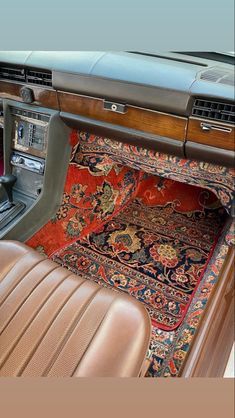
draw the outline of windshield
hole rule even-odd
[[[206,52],[207,51],[199,52],[195,51],[191,52],[190,50],[190,52],[184,51],[186,52],[181,52],[177,51],[178,54],[186,55],[196,57],[212,60],[228,64],[235,65],[235,52],[232,51],[228,52],[216,52],[212,51]]]
[[[160,58],[176,61],[180,61],[191,64],[195,64],[203,66],[207,66],[207,64],[202,62],[195,62],[195,58],[201,58],[215,61],[231,65],[235,65],[235,53],[232,51],[227,52],[201,51],[172,51],[169,53],[152,52],[140,51],[127,51],[130,53]],[[194,59],[190,60],[190,56],[194,58]],[[182,54],[182,58],[178,57]]]

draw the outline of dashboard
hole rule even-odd
[[[29,117],[26,110],[19,109],[22,114],[13,114],[13,149],[40,158],[46,158],[46,134],[48,123],[47,116],[37,111],[39,107],[59,112],[62,120],[71,128],[86,129],[95,133],[113,137],[121,141],[138,145],[169,154],[191,159],[196,159],[230,166],[234,165],[234,132],[235,116],[234,93],[234,66],[227,64],[174,53],[163,54],[157,57],[151,57],[133,53],[121,52],[10,52],[0,52],[0,100],[5,101],[9,100],[30,105],[31,113],[35,112],[35,116]],[[18,159],[16,154],[14,162]]]
[[[13,200],[9,217],[7,211],[0,213],[0,239],[17,240],[25,242],[50,220],[54,222],[56,214],[61,205],[68,168],[71,158],[71,145],[69,140],[72,128],[89,132],[126,143],[181,158],[169,158],[169,178],[174,178],[174,169],[176,165],[191,162],[183,181],[188,182],[190,170],[195,177],[194,167],[201,166],[200,177],[195,185],[203,187],[205,179],[203,173],[209,173],[209,181],[214,184],[225,181],[225,187],[230,191],[233,185],[234,149],[235,112],[234,95],[234,66],[206,59],[172,53],[166,53],[156,57],[124,52],[0,52],[0,145],[4,142],[4,169],[8,177],[15,177],[15,182],[12,187]],[[231,251],[229,252],[223,274],[229,276]],[[0,206],[5,205],[6,193],[0,184]],[[228,288],[228,279],[219,281],[221,293]],[[209,162],[205,164],[197,164],[194,160]],[[221,176],[224,171],[229,172],[227,177]],[[231,210],[231,215],[235,216],[234,206]],[[0,146],[0,163],[2,158]],[[159,155],[164,159],[167,155]]]

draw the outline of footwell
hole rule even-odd
[[[136,200],[131,203],[117,216],[111,221],[101,227],[99,232],[93,233],[55,253],[52,258],[57,262],[79,274],[83,272],[100,284],[107,285],[128,293],[144,303],[149,312],[155,326],[168,330],[174,329],[182,322],[195,290],[203,274],[206,265],[209,260],[221,226],[218,211],[212,211],[203,215],[195,213],[187,214],[177,213],[170,204],[165,207],[149,207]]]
[[[29,240],[28,244],[49,256],[57,262],[78,274],[95,281],[101,285],[110,287],[117,291],[124,291],[144,303],[152,319],[153,329],[151,344],[153,359],[150,370],[150,375],[178,375],[183,356],[173,361],[170,354],[178,345],[177,338],[181,335],[180,327],[185,321],[185,316],[190,310],[195,293],[200,291],[200,287],[207,279],[204,274],[209,262],[216,263],[211,258],[226,219],[226,214],[216,196],[207,190],[156,176],[115,163],[110,156],[91,151],[86,152],[75,145],[68,172],[62,204],[54,218]],[[167,358],[167,367],[162,367]],[[86,142],[91,144],[93,136]],[[210,281],[216,280],[211,274]],[[189,344],[192,338],[188,336]]]

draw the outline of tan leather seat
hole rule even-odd
[[[151,327],[149,317],[143,306],[130,297],[99,286],[93,282],[75,275],[22,244],[12,241],[0,241],[0,376],[111,376],[115,377],[130,376],[139,376],[148,347]]]

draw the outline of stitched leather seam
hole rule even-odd
[[[43,376],[47,376],[47,375],[55,363],[56,361],[69,339],[76,327],[78,325],[84,314],[93,301],[95,297],[102,288],[98,288],[88,299],[82,309],[75,318],[69,329],[63,339],[63,340],[58,348],[54,354],[52,359],[47,367],[44,371],[42,375]],[[84,280],[83,284],[86,281]]]
[[[20,340],[24,335],[27,330],[40,312],[53,294],[63,283],[66,279],[72,275],[73,274],[69,274],[66,276],[59,282],[57,284],[48,294],[46,298],[39,306],[35,313],[33,315],[30,321],[21,331],[11,348],[5,356],[0,362],[0,368],[1,368],[3,363],[8,359]],[[27,301],[27,300],[22,304],[24,305]],[[36,289],[35,287],[34,291]]]
[[[0,336],[6,328],[10,322],[15,316],[18,312],[19,310],[26,301],[31,295],[34,291],[48,275],[52,272],[59,268],[60,267],[56,266],[54,268],[41,277],[41,278],[37,284],[32,288],[30,292],[21,302],[17,307],[16,311],[7,319],[9,319],[7,323],[4,326],[0,332]],[[8,296],[9,297],[12,292],[16,289],[18,285],[14,287]],[[24,277],[25,279],[25,276]]]
[[[107,311],[104,313],[101,319],[99,324],[96,328],[94,333],[91,339],[85,348],[83,353],[77,364],[72,373],[71,376],[73,376],[76,371],[76,370],[84,357],[94,339],[102,325],[110,310],[112,306],[116,301],[118,299],[113,299],[110,304]]]
[[[29,362],[30,362],[37,349],[41,343],[51,326],[60,313],[67,303],[71,297],[82,284],[83,282],[78,284],[73,291],[69,293],[63,303],[53,315],[46,329],[40,337],[39,341],[37,341],[37,342],[31,351],[29,355],[25,360],[23,365],[20,368],[17,374],[17,376],[21,376],[21,375]]]
[[[6,273],[2,278],[0,281],[1,284],[2,282],[7,276],[14,268],[14,267],[26,257],[30,254],[31,254],[33,253],[29,252],[29,251],[25,253],[15,260],[15,263],[11,265],[10,270],[6,271]],[[41,261],[45,260],[43,259],[39,260]],[[38,255],[40,255],[39,253]]]
[[[38,266],[41,262],[45,261],[47,260],[43,259],[36,262],[32,268],[32,262],[30,265],[27,270],[23,272],[21,277],[20,278],[20,279],[10,290],[0,303],[0,308],[2,305],[10,295],[22,281],[34,268]],[[1,282],[6,278],[6,275],[3,280]],[[15,265],[12,267],[15,267],[16,263]],[[8,276],[8,273],[7,274]]]

